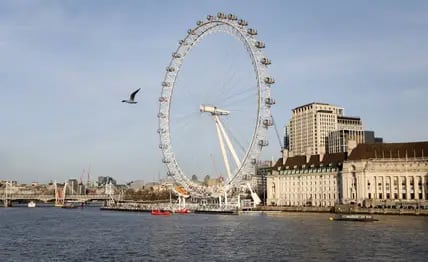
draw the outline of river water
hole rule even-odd
[[[167,217],[152,216],[148,213],[134,213],[107,211],[101,211],[95,207],[79,209],[37,208],[0,208],[0,261],[428,261],[428,217],[396,216],[378,216],[379,222],[357,222],[329,221],[330,214],[304,213],[289,213],[266,215],[255,214],[234,216],[230,215],[208,215],[202,214],[174,215]]]

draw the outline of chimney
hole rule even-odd
[[[354,140],[348,140],[347,145],[347,152],[348,156],[350,155],[353,150],[357,147],[357,142]]]
[[[283,152],[283,163],[281,164],[285,165],[286,161],[289,156],[289,150],[288,149],[284,149]]]
[[[311,155],[311,147],[306,147],[306,154],[305,152],[306,159],[306,163],[308,163],[310,159]]]

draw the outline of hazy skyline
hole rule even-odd
[[[12,179],[21,182],[63,180],[80,177],[83,169],[90,168],[93,179],[99,176],[112,176],[121,183],[139,179],[150,181],[164,176],[165,170],[158,145],[157,123],[158,99],[165,70],[179,40],[184,38],[188,29],[194,27],[196,21],[219,11],[232,13],[247,20],[259,33],[258,38],[266,43],[265,53],[272,61],[269,71],[277,82],[271,92],[277,103],[272,110],[280,132],[290,117],[292,108],[315,101],[328,103],[344,107],[345,115],[361,117],[365,129],[374,131],[387,142],[427,141],[426,100],[428,92],[428,3],[424,1],[300,1],[226,1],[0,1],[0,179]],[[191,79],[206,81],[197,61],[206,60],[213,77],[219,75],[218,82],[225,82],[237,75],[244,83],[251,63],[242,61],[239,52],[245,52],[234,39],[203,39],[201,45],[183,65],[183,81]],[[271,145],[263,155],[267,159],[281,157],[273,128],[269,131]],[[137,88],[141,88],[137,105],[126,105],[120,102]],[[237,53],[238,59],[225,62],[223,71],[219,62]],[[233,68],[233,75],[222,72],[228,67]],[[219,146],[217,140],[213,139],[213,147]],[[235,68],[242,63],[242,68]]]

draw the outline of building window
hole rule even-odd
[[[371,193],[368,193],[368,198],[371,199]]]

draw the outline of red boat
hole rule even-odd
[[[151,213],[151,215],[158,215],[169,216],[171,213],[169,211],[163,210],[152,210]]]
[[[182,208],[184,209],[179,209],[175,210],[175,213],[180,214],[188,214],[189,212],[190,211],[186,208]]]

